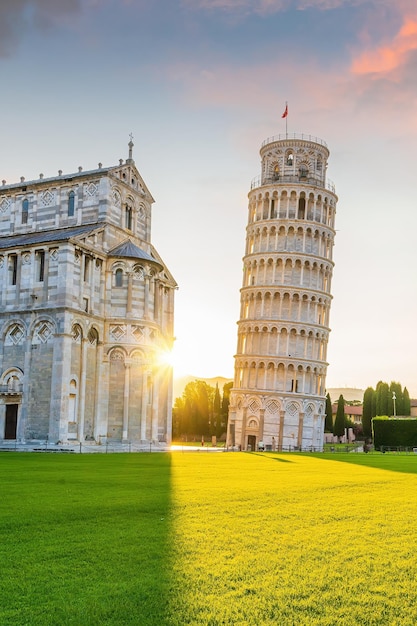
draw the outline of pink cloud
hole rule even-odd
[[[368,50],[360,54],[354,61],[351,68],[352,73],[357,75],[370,74],[385,74],[393,71],[406,63],[410,52],[417,49],[417,18],[406,17],[403,25],[390,44],[376,48],[375,50]]]

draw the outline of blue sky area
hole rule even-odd
[[[179,284],[176,300],[176,375],[233,376],[247,212],[247,195],[252,178],[260,173],[259,147],[265,138],[286,131],[281,115],[288,100],[288,132],[309,133],[326,141],[331,152],[328,174],[339,196],[329,351],[328,387],[376,385],[379,379],[400,381],[417,398],[417,277],[417,175],[417,6],[415,0],[184,0],[180,1],[103,0],[2,0],[0,7],[1,146],[0,177],[10,183],[45,175],[95,168],[99,161],[108,167],[127,157],[129,133],[134,133],[134,161],[156,200],[153,215],[153,241]]]

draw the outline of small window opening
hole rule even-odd
[[[84,258],[84,282],[88,282],[89,280],[90,261],[90,257],[86,256]]]
[[[304,197],[300,197],[298,205],[298,219],[305,219],[305,211],[306,201]]]
[[[304,179],[307,178],[308,174],[308,170],[306,166],[302,164],[299,170],[299,175],[300,179]]]
[[[115,273],[115,286],[118,287],[122,287],[123,285],[123,270],[120,268],[118,268]]]
[[[16,285],[17,281],[17,255],[15,254],[10,254],[9,257],[9,284],[14,285]]]
[[[22,203],[22,224],[26,224],[28,223],[29,203],[28,199],[24,199]]]
[[[130,230],[132,230],[132,209],[131,207],[127,205],[125,211],[125,227]]]
[[[75,195],[74,191],[70,191],[68,195],[68,217],[70,217],[74,216],[75,212]]]
[[[36,279],[39,283],[44,281],[45,259],[45,251],[43,250],[39,250],[35,252],[36,268]]]

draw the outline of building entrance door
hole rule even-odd
[[[256,451],[256,436],[252,435],[248,435],[247,448],[247,449],[252,451]]]
[[[18,408],[18,404],[6,404],[5,429],[5,433],[4,438],[7,439],[12,439],[12,440],[16,439],[17,423]]]

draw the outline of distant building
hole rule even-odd
[[[345,404],[344,409],[345,414],[345,418],[357,426],[361,426],[362,422],[363,406],[361,405],[355,405],[353,406]],[[332,404],[332,412],[333,424],[334,424],[337,412],[337,403]]]
[[[260,442],[272,449],[323,448],[328,339],[333,265],[333,250],[337,196],[333,184],[327,180],[328,147],[322,140],[306,135],[281,135],[266,139],[261,146],[261,175],[252,182],[250,190],[243,277],[234,382],[230,398],[228,433],[228,444],[256,450]]]
[[[1,185],[0,193],[0,439],[24,441],[48,439],[52,442],[107,441],[169,442],[171,435],[172,371],[161,363],[160,355],[172,347],[175,281],[151,242],[151,206],[154,201],[135,165],[130,141],[128,159],[115,166],[73,173],[35,180]]]

